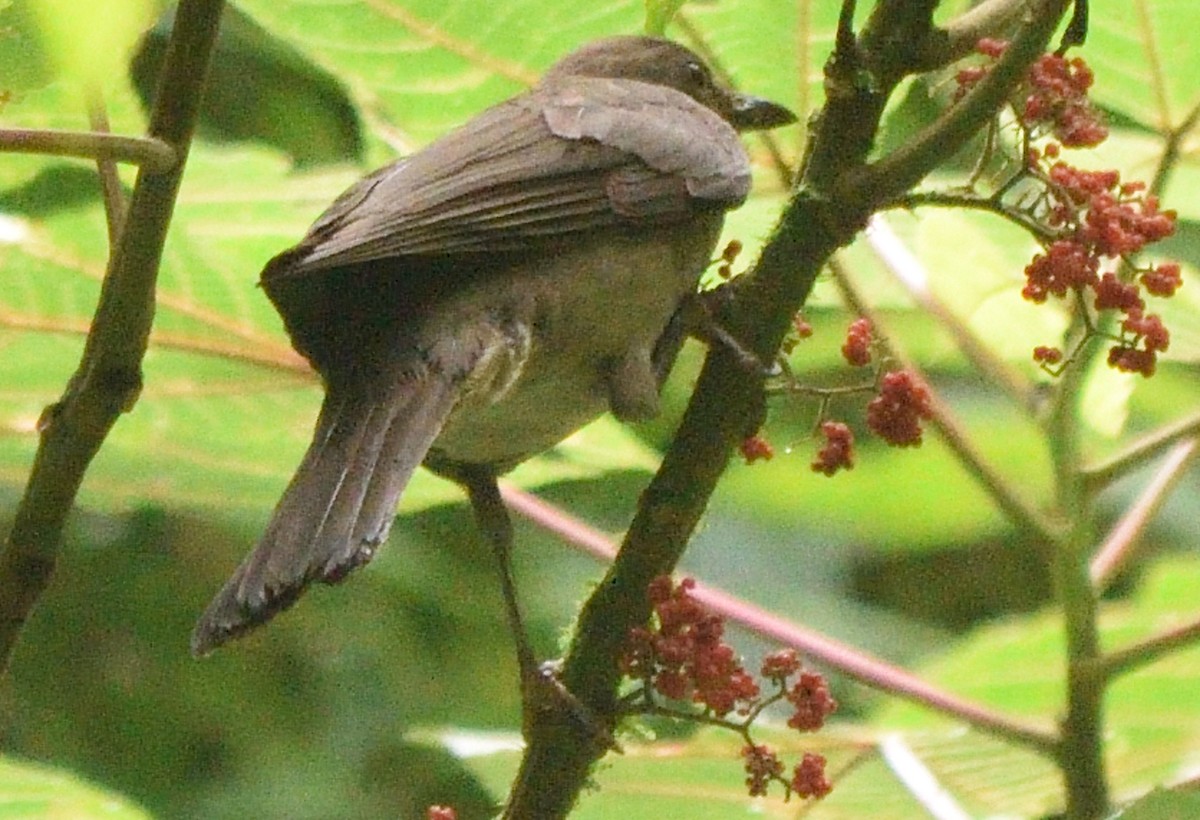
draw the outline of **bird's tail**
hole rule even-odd
[[[448,379],[430,376],[404,380],[389,390],[329,385],[309,449],[279,503],[259,543],[209,604],[192,634],[192,653],[201,655],[263,623],[294,602],[310,582],[336,583],[352,570],[370,560],[377,546],[387,537],[399,496],[442,428],[458,394]]]

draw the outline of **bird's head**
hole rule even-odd
[[[645,36],[617,36],[594,41],[566,55],[547,72],[546,78],[567,76],[604,77],[635,80],[669,87],[682,92],[719,114],[737,130],[764,130],[791,124],[797,119],[794,113],[782,105],[757,97],[730,90],[716,82],[708,65],[694,52],[670,40]]]

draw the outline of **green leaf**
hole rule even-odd
[[[73,83],[103,85],[120,75],[138,37],[150,22],[153,11],[152,0],[127,0],[117,3],[80,3],[73,0],[20,0],[30,4],[45,49],[62,74]]]
[[[0,816],[8,820],[43,820],[43,818],[68,817],[74,820],[149,820],[150,815],[129,801],[87,783],[71,774],[48,766],[6,758],[0,758]]]
[[[56,70],[55,64],[43,45],[34,8],[29,0],[5,0],[0,7],[0,89],[7,93],[19,92],[43,86],[53,78]]]
[[[1105,754],[1116,799],[1130,799],[1155,786],[1173,782],[1193,758],[1200,736],[1200,646],[1171,654],[1114,682],[1106,696]],[[1051,728],[1062,709],[1064,646],[1060,616],[1055,612],[1009,620],[979,629],[942,658],[921,669],[923,677],[959,695]],[[950,719],[898,700],[886,706],[872,723],[881,728],[904,732],[909,737],[941,732],[941,746],[929,760],[931,767],[974,813],[1039,814],[1061,808],[1057,771],[1052,763],[1038,755],[971,732],[961,735],[947,729]],[[1181,557],[1162,560],[1149,572],[1131,601],[1104,604],[1100,620],[1104,646],[1111,651],[1194,617],[1196,584],[1200,584],[1200,561]]]
[[[1200,815],[1200,795],[1191,792],[1156,789],[1144,797],[1126,806],[1111,816],[1111,820],[1165,820],[1189,820]]]
[[[1093,9],[1087,45],[1082,51],[1099,78],[1091,94],[1097,101],[1110,108],[1120,111],[1160,133],[1179,126],[1200,99],[1194,79],[1200,72],[1200,55],[1194,47],[1195,9],[1188,4],[1139,0],[1135,2],[1106,3]]]
[[[291,45],[278,39],[232,5],[225,8],[201,107],[199,128],[202,136],[223,141],[259,140],[289,154],[299,166],[361,160],[364,148],[361,121],[342,83]],[[149,109],[175,16],[173,5],[143,38],[131,62],[131,76],[144,108]]]

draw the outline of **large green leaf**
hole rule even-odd
[[[1155,786],[1171,784],[1195,764],[1200,731],[1200,647],[1190,647],[1117,679],[1105,698],[1105,754],[1116,799],[1129,799]],[[1061,712],[1064,687],[1064,642],[1060,616],[1048,613],[982,627],[946,656],[921,670],[928,679],[954,692],[1001,711],[1034,720],[1050,729]],[[979,812],[1035,814],[1061,808],[1057,770],[1047,759],[971,732],[962,736],[946,729],[950,721],[911,704],[896,702],[884,709],[874,723],[879,727],[915,735],[943,732],[941,745],[925,760],[941,781]],[[1132,601],[1104,605],[1100,621],[1105,648],[1115,650],[1194,617],[1196,584],[1200,582],[1200,564],[1188,557],[1157,563]],[[1020,789],[1004,786],[1020,782]]]
[[[5,758],[0,761],[0,815],[7,820],[43,820],[60,817],[75,820],[149,820],[150,815],[133,803],[84,782],[68,773],[42,765]]]

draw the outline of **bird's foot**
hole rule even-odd
[[[685,303],[685,319],[688,334],[712,347],[719,345],[729,351],[747,372],[758,377],[767,378],[779,375],[778,364],[764,362],[759,356],[749,349],[722,324],[719,315],[724,308],[737,294],[733,283],[727,283],[719,287],[699,294]]]
[[[527,742],[538,729],[550,726],[564,726],[581,727],[586,730],[592,742],[599,748],[620,752],[621,748],[614,737],[609,726],[567,689],[559,678],[557,662],[549,661],[521,673],[521,689],[523,710],[522,731]]]

